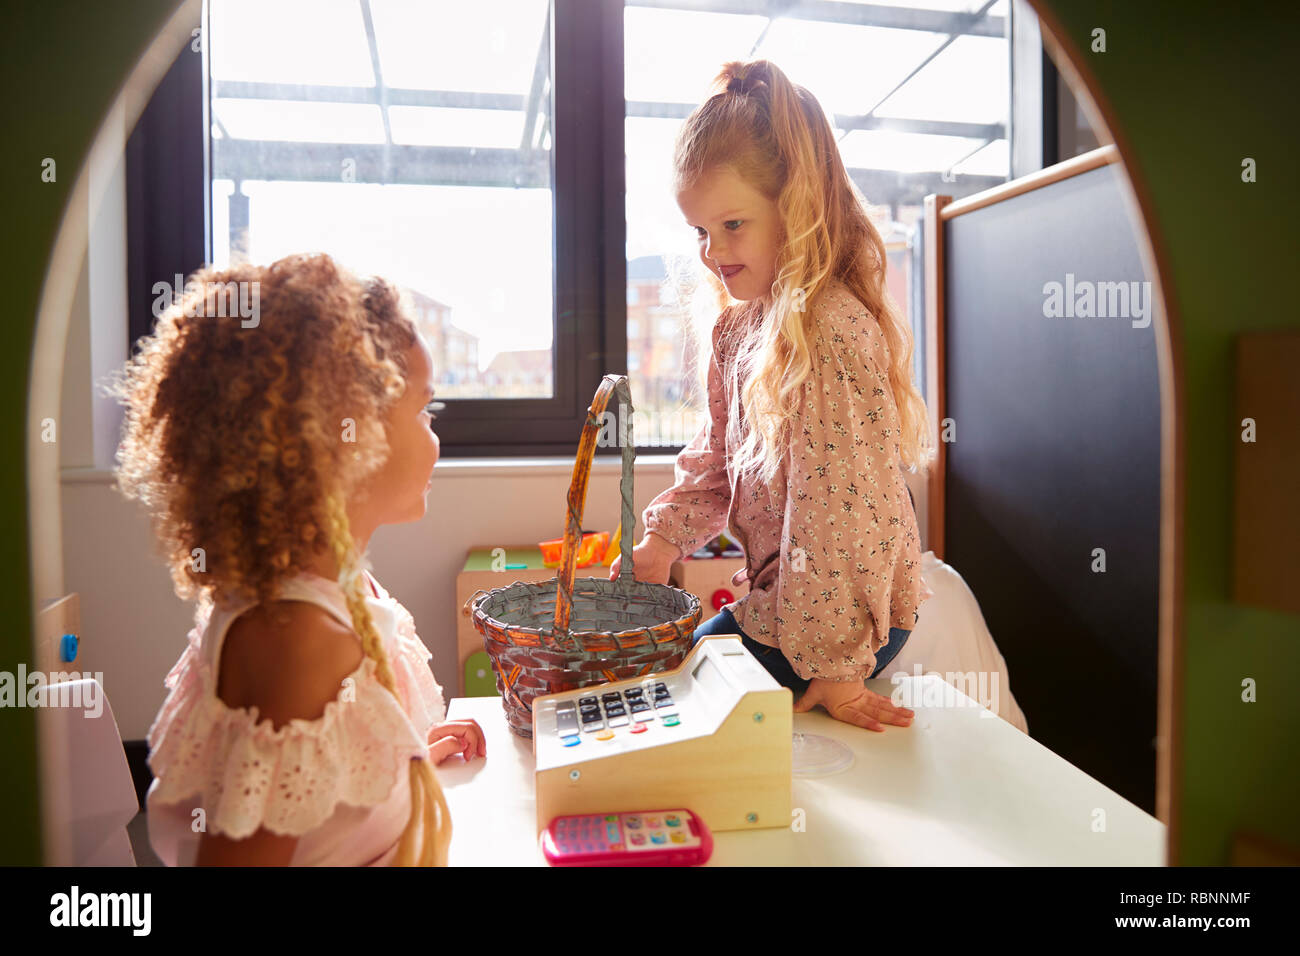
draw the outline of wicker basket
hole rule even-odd
[[[518,582],[474,595],[469,612],[493,663],[497,685],[511,729],[519,736],[532,737],[531,702],[538,696],[667,670],[679,665],[693,644],[693,635],[702,615],[698,598],[674,587],[635,581],[632,553],[635,519],[632,508],[634,447],[629,424],[622,436],[620,573],[617,579],[580,578],[575,586],[575,571],[587,486],[602,414],[614,394],[629,414],[632,409],[627,377],[606,374],[591,405],[579,445],[568,500],[562,557],[556,578],[542,583]]]

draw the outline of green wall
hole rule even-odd
[[[1300,711],[1287,681],[1300,672],[1300,618],[1229,603],[1231,460],[1236,431],[1232,407],[1232,339],[1238,332],[1300,325],[1290,293],[1295,243],[1283,218],[1298,209],[1294,174],[1297,132],[1292,43],[1300,21],[1295,5],[1264,5],[1260,13],[1214,3],[1121,3],[1039,0],[1036,6],[1080,55],[1132,166],[1155,220],[1149,223],[1169,270],[1166,289],[1179,331],[1185,388],[1180,411],[1186,431],[1185,570],[1185,705],[1182,830],[1178,858],[1188,864],[1225,863],[1233,831],[1246,827],[1300,847],[1295,761],[1286,759],[1286,746],[1300,735]],[[129,3],[47,1],[6,17],[2,63],[6,104],[4,259],[8,320],[0,325],[0,396],[11,413],[1,417],[0,561],[10,585],[0,593],[0,669],[11,670],[29,655],[31,630],[24,449],[29,362],[38,296],[58,222],[97,126],[127,73],[174,7],[170,0],[133,0]],[[0,763],[9,773],[0,793],[0,864],[40,862],[33,712],[1,710]],[[1258,183],[1240,183],[1240,162],[1248,155],[1258,162]],[[1258,681],[1258,703],[1242,704],[1239,685],[1246,676]],[[58,161],[57,183],[40,182],[41,159]],[[1088,53],[1095,27],[1106,29],[1107,53]],[[1098,733],[1105,733],[1106,717],[1098,709]]]
[[[54,0],[5,9],[0,69],[5,93],[5,145],[0,151],[0,166],[4,171],[4,252],[0,267],[4,278],[5,320],[0,323],[0,406],[10,410],[0,418],[0,566],[9,585],[0,590],[0,613],[7,625],[0,629],[0,670],[15,671],[19,661],[30,661],[32,631],[25,442],[30,362],[38,300],[57,228],[98,127],[126,77],[176,5],[168,0],[133,0],[129,3]],[[41,862],[33,710],[0,709],[0,765],[7,771],[0,792],[0,865]],[[56,161],[56,182],[41,182],[42,161],[48,156]]]
[[[1293,290],[1297,189],[1295,158],[1299,139],[1292,39],[1300,25],[1300,8],[1293,4],[1141,3],[1050,0],[1040,14],[1060,24],[1059,37],[1080,52],[1081,67],[1090,73],[1138,188],[1147,195],[1151,237],[1164,249],[1165,289],[1183,359],[1182,423],[1185,431],[1184,572],[1184,712],[1181,822],[1177,861],[1189,865],[1226,864],[1233,832],[1246,828],[1300,848],[1299,784],[1294,750],[1300,734],[1300,711],[1291,682],[1300,672],[1300,617],[1230,604],[1232,456],[1239,433],[1233,410],[1233,339],[1240,332],[1300,326]],[[1242,681],[1249,676],[1257,683],[1257,703],[1242,703]],[[1241,182],[1242,158],[1257,160],[1257,182]],[[1106,30],[1106,53],[1092,53],[1092,30]]]

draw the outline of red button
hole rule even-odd
[[[720,612],[724,605],[731,603],[735,600],[734,595],[729,591],[725,589],[718,589],[713,594],[711,598],[711,603],[715,612]]]
[[[639,723],[629,729],[631,733],[644,733],[647,729],[647,725],[644,723]]]

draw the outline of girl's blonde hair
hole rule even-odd
[[[152,334],[141,339],[135,355],[107,389],[127,407],[116,472],[120,490],[147,505],[178,596],[201,604],[278,600],[283,582],[309,567],[326,549],[333,556],[355,629],[382,685],[398,698],[393,673],[365,600],[366,584],[344,505],[388,459],[384,414],[409,385],[405,352],[417,343],[418,331],[400,307],[397,290],[381,279],[360,280],[325,255],[295,255],[265,266],[237,265],[226,270],[202,269],[191,277],[182,296],[161,313]],[[445,865],[452,828],[445,799],[427,758],[410,761],[411,812],[394,861],[398,865]],[[251,317],[239,308],[252,302]]]
[[[690,114],[677,136],[673,155],[676,191],[691,188],[703,176],[726,167],[777,204],[783,235],[770,292],[748,303],[735,303],[714,274],[705,278],[723,328],[741,330],[729,385],[728,446],[735,449],[734,468],[767,483],[776,475],[792,439],[791,429],[803,386],[812,368],[809,340],[812,306],[832,278],[840,279],[878,322],[890,353],[889,379],[900,417],[899,454],[904,465],[915,469],[931,462],[934,452],[926,406],[912,378],[913,344],[910,327],[885,286],[886,254],[884,244],[843,164],[827,118],[810,91],[793,83],[770,60],[726,63],[714,81],[713,94]],[[709,355],[701,335],[696,355]],[[742,435],[740,405],[749,426]]]

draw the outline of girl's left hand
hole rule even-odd
[[[900,726],[909,726],[914,715],[912,710],[895,705],[889,698],[870,691],[859,681],[840,682],[822,679],[813,679],[805,693],[795,704],[793,709],[796,713],[809,711],[819,704],[823,706],[831,716],[841,721],[875,731],[883,732],[882,722]]]
[[[436,766],[454,754],[460,753],[467,763],[475,756],[486,757],[485,737],[478,723],[471,719],[442,722],[431,727],[428,738],[430,758]]]

